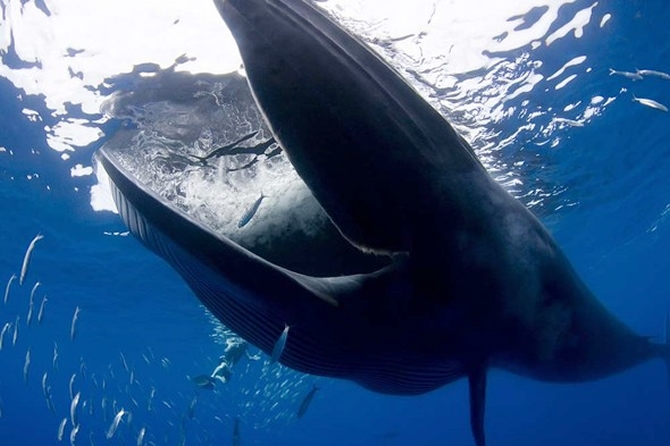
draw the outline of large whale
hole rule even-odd
[[[477,446],[485,445],[484,416],[487,371],[497,367],[535,379],[556,382],[582,382],[614,374],[656,357],[670,363],[670,347],[649,340],[632,332],[593,296],[542,224],[490,177],[467,142],[380,57],[303,0],[214,0],[238,44],[252,92],[277,142],[343,237],[362,251],[388,254],[391,264],[371,273],[316,277],[299,273],[259,257],[166,202],[129,173],[113,155],[102,149],[97,157],[111,179],[113,193],[124,222],[144,244],[171,264],[205,305],[220,321],[269,355],[287,324],[291,327],[279,362],[306,373],[349,379],[377,392],[408,395],[425,393],[465,377],[469,381],[471,426]]]

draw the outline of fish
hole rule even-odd
[[[71,446],[76,446],[76,438],[79,431],[80,427],[79,425],[74,425],[70,433],[70,442]]]
[[[52,399],[51,392],[51,388],[48,384],[48,376],[47,372],[45,372],[42,379],[42,387],[47,407],[51,412],[55,414],[55,410]]]
[[[203,157],[196,156],[197,159],[204,162],[209,159],[225,155],[226,154],[243,142],[252,138],[258,134],[258,131],[255,131],[248,134],[229,144],[223,146],[214,150]]]
[[[6,305],[8,301],[10,289],[12,284],[17,277],[14,273],[9,279],[6,286],[4,296],[4,304]]]
[[[278,361],[283,353],[285,349],[287,341],[289,331],[290,327],[287,323],[284,328],[276,342],[272,351],[271,358],[271,362],[274,363]]]
[[[74,341],[76,334],[76,323],[77,323],[80,312],[81,311],[79,306],[77,306],[74,313],[71,324],[70,335],[71,342],[72,341]]]
[[[57,433],[57,438],[59,442],[63,440],[65,427],[66,427],[68,420],[67,418],[63,418],[59,425],[59,427]]]
[[[18,340],[18,328],[20,320],[20,318],[21,317],[17,316],[14,325],[14,327],[12,339],[12,345],[15,346]]]
[[[664,112],[668,112],[668,107],[654,100],[645,98],[639,98],[635,96],[633,96],[633,101],[635,101],[639,103],[648,107],[656,109]]]
[[[153,400],[155,396],[156,390],[154,387],[152,387],[148,401],[147,406],[147,411],[152,411],[153,409]]]
[[[239,221],[238,224],[238,228],[241,228],[248,224],[254,216],[258,210],[262,202],[266,197],[261,190],[260,195],[249,209],[245,213]]]
[[[5,323],[0,334],[0,351],[2,351],[4,343],[4,337],[6,333],[11,327],[11,323],[10,322],[6,322],[8,323]]]
[[[69,394],[70,399],[73,400],[74,398],[74,384],[76,377],[76,373],[73,373],[70,378],[68,386]],[[56,348],[54,351],[56,357]]]
[[[36,243],[44,238],[42,234],[37,234],[30,243],[25,253],[20,274],[19,280],[19,284],[23,285],[26,276],[28,272],[29,265],[33,251],[35,247]]]
[[[39,287],[41,284],[41,282],[37,281],[34,285],[32,289],[31,288],[30,296],[29,300],[32,301],[34,300],[34,296],[36,291]]]
[[[58,346],[56,342],[54,342],[54,347],[53,351],[52,364],[53,369],[57,372],[58,370],[58,361],[57,363],[58,355]],[[72,391],[70,391],[70,397],[72,397]]]
[[[305,415],[316,393],[320,389],[314,384],[312,388],[304,398],[301,403],[296,414],[297,418],[300,418]]]
[[[45,398],[48,398],[49,394],[49,388],[47,383],[47,379],[48,377],[47,372],[45,372],[42,379],[42,387]]]
[[[106,433],[106,437],[108,440],[114,437],[119,425],[122,420],[123,416],[129,414],[129,412],[125,411],[122,407],[115,416],[113,421]]]
[[[195,407],[197,403],[198,399],[197,395],[195,396],[194,396],[189,405],[189,407],[187,411],[187,415],[189,419],[193,419],[195,414]]]
[[[591,381],[610,376],[656,358],[670,362],[670,346],[637,334],[605,308],[578,275],[550,233],[534,215],[492,178],[469,143],[394,69],[368,47],[307,2],[300,0],[213,0],[238,45],[253,96],[283,152],[338,231],[328,236],[357,249],[359,259],[385,255],[387,263],[372,270],[343,273],[335,268],[327,275],[311,275],[284,268],[281,252],[270,263],[226,236],[211,230],[139,181],[105,145],[96,152],[96,160],[109,176],[110,186],[121,219],[136,238],[173,267],[213,316],[252,345],[270,356],[287,321],[292,324],[290,346],[281,353],[281,364],[301,372],[348,380],[372,391],[391,395],[421,395],[463,379],[468,382],[470,427],[476,446],[487,444],[484,430],[487,377],[491,369],[500,369],[539,381],[569,383]]]
[[[247,169],[251,167],[256,164],[259,160],[259,156],[257,154],[252,160],[241,166],[234,168],[227,168],[226,171],[229,172],[234,172]]]
[[[643,69],[638,69],[635,73],[641,76],[649,76],[656,77],[667,80],[670,80],[670,74],[663,72],[655,70]]]
[[[28,312],[26,318],[26,326],[29,327],[31,323],[32,319],[32,316],[34,307],[34,303],[32,299],[29,302]]]
[[[28,383],[29,368],[31,361],[30,349],[28,349],[26,353],[23,370],[23,373],[24,383]]]
[[[73,426],[74,426],[78,425],[77,414],[77,409],[79,402],[81,393],[77,391],[77,393],[71,401],[70,410],[70,419]]]
[[[44,296],[40,305],[37,318],[38,324],[42,324],[41,323],[43,319],[45,306],[47,302],[48,301],[47,296]]]
[[[120,356],[122,364],[123,365],[126,372],[128,373],[129,371],[129,367],[126,361],[125,357],[122,352],[120,352]]]
[[[638,80],[642,80],[643,78],[641,73],[637,72],[620,71],[610,68],[609,71],[609,75],[615,75],[622,76],[635,81]]]
[[[139,446],[143,446],[144,444],[144,437],[146,433],[146,428],[144,427],[142,427],[139,432],[137,439],[136,445]]]

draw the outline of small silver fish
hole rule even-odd
[[[12,345],[15,346],[17,342],[18,338],[18,328],[20,320],[20,317],[18,316],[17,315],[16,320],[14,326],[14,328],[12,340]]]
[[[247,211],[243,216],[238,223],[238,228],[241,228],[248,224],[254,216],[258,210],[264,198],[266,197],[261,190],[261,195]]]
[[[11,327],[11,323],[7,322],[3,327],[2,331],[0,333],[0,352],[3,348],[4,340],[4,337],[6,333]]]
[[[192,419],[194,418],[194,414],[195,406],[198,400],[197,395],[192,399],[192,400],[189,406],[187,413],[188,418]]]
[[[31,242],[28,247],[25,254],[21,270],[20,275],[19,281],[20,285],[23,285],[25,278],[27,274],[30,261],[36,243],[40,240],[44,238],[41,234],[37,234]]]
[[[668,112],[668,107],[654,100],[645,98],[640,98],[633,96],[633,100],[639,103],[648,107],[663,111],[664,112]]]
[[[148,411],[152,411],[153,407],[153,400],[155,396],[156,390],[154,387],[152,387],[148,401],[147,408]]]
[[[73,426],[77,426],[78,425],[77,418],[77,408],[80,398],[81,393],[79,391],[72,400],[71,402],[70,409],[70,416],[71,422]]]
[[[73,373],[69,381],[69,395],[71,400],[74,399],[74,384],[76,376],[76,373]]]
[[[610,68],[609,73],[609,75],[616,75],[625,77],[634,80],[639,80],[643,79],[642,75],[641,75],[636,72],[621,71],[615,70]]]
[[[41,323],[43,319],[44,311],[47,300],[47,296],[44,296],[40,306],[37,318],[38,324],[42,324]]]
[[[49,385],[48,384],[48,377],[47,372],[45,372],[42,379],[42,387],[46,402],[47,407],[51,412],[55,414],[55,409],[53,405],[53,402],[51,398],[51,392],[50,394],[51,389]]]
[[[63,439],[65,427],[67,423],[67,418],[63,418],[59,426],[58,431],[57,437],[58,441],[62,441]]]
[[[124,415],[128,414],[123,408],[119,410],[119,411],[115,416],[113,421],[108,430],[106,434],[106,437],[109,441],[109,439],[113,438]]]
[[[45,398],[48,398],[49,396],[49,392],[48,381],[47,383],[48,376],[47,372],[45,372],[42,379],[42,387]]]
[[[653,70],[642,69],[642,70],[638,69],[636,74],[643,76],[651,76],[656,77],[667,80],[670,80],[670,74],[664,72]]]
[[[144,437],[146,432],[146,428],[144,427],[143,426],[140,430],[139,434],[138,434],[136,446],[143,446],[144,442]]]
[[[32,289],[31,289],[29,301],[30,299],[31,303],[34,299],[34,296],[36,291],[41,284],[41,282],[37,281],[34,285]]]
[[[24,383],[28,383],[28,377],[30,362],[31,362],[30,349],[28,349],[26,355],[24,364],[23,373]]]
[[[80,307],[77,306],[74,313],[71,324],[70,337],[71,341],[74,341],[76,334],[76,324],[79,316],[80,310],[81,312]]]
[[[31,323],[34,306],[34,303],[31,299],[29,302],[28,312],[26,318],[26,326],[29,327]]]
[[[274,346],[271,357],[271,362],[273,363],[277,362],[280,358],[285,348],[290,327],[289,325],[285,324],[285,327],[277,341]]]
[[[54,342],[54,348],[53,353],[52,366],[55,372],[56,371],[57,373],[58,369],[58,361],[57,363],[58,357],[58,346],[56,342]]]
[[[10,289],[13,282],[17,277],[15,274],[12,274],[7,283],[4,296],[4,304],[7,304],[9,296]]]
[[[126,359],[122,352],[120,352],[120,357],[123,365],[126,372],[129,373],[129,367],[127,363]]]
[[[75,425],[72,429],[70,433],[70,442],[71,446],[76,446],[76,437],[79,431],[79,425]]]

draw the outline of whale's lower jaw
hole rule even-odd
[[[222,323],[256,347],[269,354],[286,323],[292,324],[286,348],[280,359],[281,363],[301,372],[351,380],[375,392],[399,395],[415,395],[429,392],[465,376],[465,371],[460,363],[426,355],[419,357],[413,352],[404,354],[393,348],[394,340],[371,334],[379,329],[365,324],[359,316],[348,320],[349,310],[330,305],[312,296],[294,301],[295,308],[288,308],[275,301],[285,293],[296,294],[292,289],[282,290],[280,281],[272,296],[263,296],[218,271],[219,265],[211,264],[211,251],[220,250],[220,256],[235,264],[236,255],[252,276],[263,277],[263,268],[267,268],[267,262],[249,262],[244,249],[219,238],[194,223],[179,211],[174,209],[134,180],[104,148],[95,155],[110,177],[110,185],[120,216],[129,229],[144,245],[171,265],[187,283],[204,306]],[[210,253],[209,259],[203,256],[198,246],[207,246]],[[182,236],[178,238],[166,234],[174,231]],[[393,337],[401,334],[391,332]]]

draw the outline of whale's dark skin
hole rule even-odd
[[[349,379],[375,391],[394,394],[422,394],[464,377],[469,378],[472,429],[477,446],[484,446],[484,410],[487,371],[494,366],[542,381],[579,382],[602,378],[656,357],[669,360],[669,348],[637,335],[605,309],[581,281],[547,230],[525,207],[501,188],[488,174],[467,142],[393,70],[369,49],[303,0],[215,0],[216,6],[237,41],[253,94],[281,148],[343,236],[361,250],[392,255],[392,265],[370,274],[317,278],[296,273],[261,259],[171,207],[136,181],[103,149],[98,156],[110,177],[121,214],[133,233],[171,264],[216,317],[250,342],[269,354],[286,323],[292,327],[280,362],[304,372]]]

